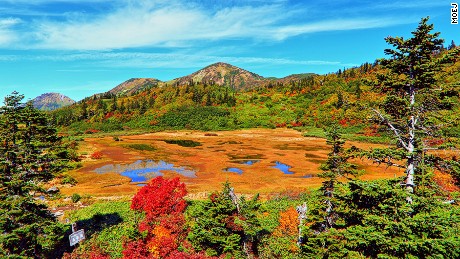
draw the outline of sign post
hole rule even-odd
[[[72,223],[72,232],[73,232],[69,237],[70,246],[73,246],[85,239],[85,234],[83,229],[79,230],[77,230],[76,223]]]

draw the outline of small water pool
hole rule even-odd
[[[293,167],[286,164],[282,163],[278,161],[275,161],[275,166],[272,167],[275,168],[281,171],[285,174],[293,174],[295,173],[288,170],[291,168]]]
[[[229,167],[227,168],[223,171],[228,172],[236,173],[241,175],[243,172],[243,170],[239,168],[233,167]]]
[[[248,165],[252,165],[258,162],[260,162],[260,160],[235,160],[231,162],[241,164]]]
[[[112,172],[121,174],[130,178],[132,182],[145,182],[157,176],[163,176],[163,173],[160,171],[173,171],[177,173],[186,177],[192,178],[196,177],[195,171],[184,168],[185,167],[175,166],[174,164],[163,161],[162,160],[157,162],[152,160],[138,160],[133,163],[129,164],[109,164],[96,169],[94,171],[99,174]]]

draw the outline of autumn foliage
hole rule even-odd
[[[298,234],[298,225],[299,221],[298,218],[298,214],[295,208],[291,207],[285,211],[280,213],[279,225],[275,230],[273,234],[276,236],[292,236],[295,238]]]
[[[97,151],[93,153],[92,152],[91,157],[93,159],[101,159],[103,155],[102,154],[100,151]]]
[[[125,244],[124,258],[134,259],[135,258],[170,258],[177,249],[186,236],[184,228],[185,220],[183,213],[187,205],[183,197],[186,195],[185,185],[176,178],[169,180],[162,177],[158,177],[153,179],[136,194],[132,200],[131,209],[145,213],[145,219],[139,224],[139,231],[144,232],[146,237],[142,240],[133,241]]]

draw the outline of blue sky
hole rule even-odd
[[[312,72],[322,74],[336,71],[341,68],[355,66],[384,57],[383,50],[388,47],[384,40],[386,36],[409,36],[422,17],[428,16],[448,45],[453,40],[460,45],[460,25],[450,25],[450,3],[455,0],[390,1],[386,0],[360,1],[300,1],[278,0],[266,1],[254,0],[42,0],[0,0],[0,99],[15,90],[31,98],[46,92],[60,92],[76,100],[98,93],[107,91],[125,80],[136,77],[150,77],[167,80],[186,75],[215,62],[227,62],[264,76],[284,77],[290,74]]]

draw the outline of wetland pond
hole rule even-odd
[[[276,168],[282,172],[286,175],[291,175],[295,173],[291,171],[289,169],[293,167],[278,161],[274,161],[275,165],[271,168]],[[230,162],[235,163],[236,163],[248,166],[254,165],[256,163],[260,162],[260,160],[254,160],[248,159],[250,160],[244,159],[246,160],[234,160]],[[230,172],[239,174],[243,174],[243,169],[236,167],[228,167],[223,170],[225,172]],[[313,177],[313,175],[306,175],[301,178],[308,178]]]
[[[157,176],[163,176],[162,171],[172,171],[183,176],[190,178],[195,178],[196,176],[195,171],[187,169],[184,167],[175,166],[175,165],[161,160],[157,162],[152,160],[138,160],[133,163],[129,164],[108,164],[94,170],[95,172],[100,174],[107,173],[118,173],[122,175],[131,178],[131,182],[135,183],[144,182]]]

